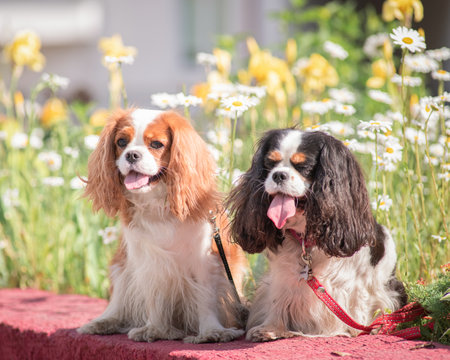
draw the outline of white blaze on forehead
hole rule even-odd
[[[135,145],[139,145],[143,144],[144,133],[148,125],[156,119],[163,111],[158,110],[138,109],[131,114],[133,125],[135,132],[135,138],[133,141]]]
[[[283,159],[289,161],[290,157],[295,153],[296,153],[299,146],[301,142],[302,132],[298,130],[290,130],[285,137],[281,140],[280,145],[280,151],[283,155]]]

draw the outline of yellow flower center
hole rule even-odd
[[[442,69],[441,69],[436,72],[439,74],[444,75],[448,72]]]
[[[426,103],[425,110],[426,112],[430,112],[431,110],[430,106],[427,104]]]
[[[413,43],[413,39],[410,37],[404,37],[402,40],[403,42],[407,44],[411,44]]]
[[[380,125],[380,122],[376,121],[372,121],[371,124],[374,125]]]
[[[48,164],[50,165],[54,165],[55,163],[56,162],[52,159],[49,159]]]
[[[394,152],[393,148],[389,147],[387,149],[386,147],[386,152],[389,153],[393,153]]]
[[[348,110],[349,108],[349,107],[345,105],[341,108],[344,110]]]
[[[339,130],[339,134],[341,134],[341,135],[345,133],[345,128],[344,130],[343,128]]]
[[[346,141],[343,142],[345,146],[349,146],[350,144],[350,142]]]
[[[240,101],[234,101],[232,104],[233,106],[238,107],[243,106],[243,103]]]
[[[321,100],[323,101],[321,102],[326,103],[330,101],[330,99],[329,98],[325,98]]]
[[[315,129],[316,129],[320,127],[320,125],[314,125],[310,128]]]
[[[386,204],[384,201],[381,201],[380,204],[380,206],[382,206]]]
[[[384,133],[385,136],[389,136],[393,133],[392,132],[388,130]]]

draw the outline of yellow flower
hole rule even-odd
[[[217,62],[216,65],[219,72],[224,78],[228,78],[229,72],[230,74],[231,64],[231,54],[227,51],[222,49],[216,48],[214,49],[213,50],[213,54],[216,58]]]
[[[420,0],[387,0],[383,3],[382,14],[383,20],[387,21],[391,21],[397,19],[403,21],[409,18],[414,14],[414,20],[419,23],[423,18],[423,6]]]
[[[275,96],[276,91],[283,86],[284,86],[288,94],[293,94],[296,90],[295,80],[291,73],[287,62],[274,56],[267,50],[260,50],[256,42],[252,37],[247,40],[247,45],[251,54],[248,67],[248,74],[255,79],[258,85],[263,85],[267,86],[267,91],[270,96]]]
[[[15,66],[28,66],[32,70],[38,72],[43,69],[45,62],[45,58],[40,51],[41,43],[39,36],[31,31],[25,30],[16,34],[12,42],[6,45],[4,49],[4,54],[7,60],[12,62]]]
[[[41,122],[44,127],[49,127],[59,122],[66,120],[68,117],[68,112],[66,103],[61,99],[53,97],[51,98],[44,104],[41,115]]]
[[[287,42],[285,51],[286,61],[287,61],[289,65],[291,65],[296,61],[297,57],[297,44],[295,40],[295,39],[290,38]]]
[[[114,66],[117,64],[111,63],[106,64],[104,60],[106,56],[107,57],[113,58],[136,57],[137,51],[135,47],[128,46],[124,46],[122,39],[120,35],[116,34],[111,37],[107,38],[106,37],[99,40],[98,47],[103,53],[103,62],[105,66],[109,68],[108,64]]]
[[[338,74],[334,68],[325,58],[314,52],[309,59],[303,60],[299,64],[294,71],[301,81],[303,89],[305,93],[312,93],[310,92],[322,93],[326,87],[333,87],[337,85],[339,81]]]
[[[93,112],[89,119],[89,122],[91,126],[96,127],[104,127],[110,114],[110,111],[106,109],[102,108]]]
[[[391,62],[387,62],[385,59],[380,59],[372,63],[372,70],[373,76],[367,80],[366,85],[368,87],[377,89],[382,87],[385,83],[388,78],[390,78],[395,71]]]

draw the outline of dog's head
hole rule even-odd
[[[356,160],[346,146],[333,137],[322,132],[303,132],[294,128],[268,131],[259,143],[250,168],[240,179],[239,183],[232,191],[227,202],[233,216],[232,225],[232,233],[236,241],[248,252],[260,252],[267,247],[275,251],[278,245],[282,243],[284,231],[289,228],[289,219],[295,216],[306,216],[305,238],[315,244],[331,256],[349,257],[366,244],[373,244],[375,240],[375,225],[362,172]]]
[[[207,217],[209,210],[213,209],[216,198],[216,192],[214,175],[215,164],[204,142],[187,120],[174,112],[139,109],[118,110],[112,115],[100,136],[99,144],[89,158],[88,167],[88,181],[84,195],[92,199],[94,210],[103,209],[107,215],[114,216],[119,212],[125,211],[130,205],[127,195],[133,194],[134,198],[148,194],[158,187],[165,188],[161,196],[166,196],[172,213],[182,221],[188,217],[195,219]]]

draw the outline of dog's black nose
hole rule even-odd
[[[274,182],[279,185],[285,181],[287,178],[288,180],[288,175],[286,172],[282,171],[278,171],[274,173],[273,173],[272,177]]]
[[[126,157],[126,159],[130,164],[134,164],[135,163],[141,158],[141,154],[138,152],[135,151],[131,151],[127,153],[125,157]]]

